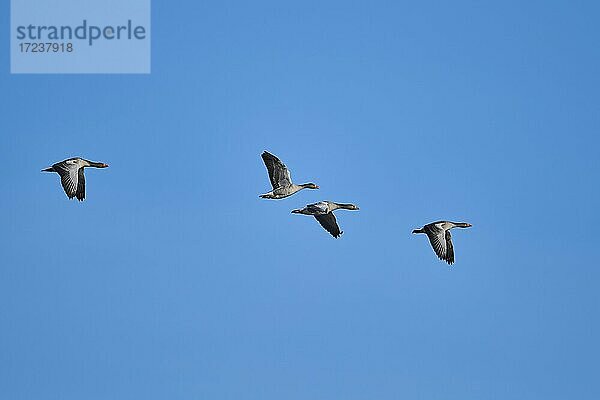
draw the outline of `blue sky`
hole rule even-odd
[[[0,396],[9,399],[537,399],[598,399],[600,390],[597,378],[600,273],[597,265],[599,96],[598,5],[593,2],[397,2],[304,2],[290,6],[274,1],[153,3],[152,16],[152,75],[10,75],[8,38],[0,43],[1,86],[0,153],[4,173],[0,185]],[[68,201],[56,176],[38,172],[52,163],[76,155],[111,164],[108,170],[88,170],[86,202]],[[256,197],[270,188],[259,153],[266,149],[283,158],[297,182],[314,181],[322,188],[275,202]],[[474,228],[455,231],[456,265],[450,268],[436,258],[424,236],[411,235],[411,230],[439,218],[471,222]],[[357,203],[361,211],[337,213],[344,235],[335,241],[312,218],[290,214],[290,210],[322,199]],[[9,13],[1,13],[0,25],[8,32]]]

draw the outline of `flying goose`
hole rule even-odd
[[[340,229],[338,225],[333,211],[338,209],[359,210],[359,207],[353,204],[349,204],[337,203],[329,201],[323,201],[308,205],[302,209],[296,209],[291,211],[292,213],[308,215],[314,216],[321,226],[335,238],[338,238],[343,233]]]
[[[258,197],[269,199],[281,199],[292,195],[305,188],[312,189],[320,189],[315,183],[307,183],[298,185],[293,183],[292,182],[289,170],[283,162],[277,157],[264,150],[261,156],[267,168],[273,190],[267,193],[261,195]]]
[[[61,183],[67,196],[71,199],[76,196],[79,201],[83,201],[85,197],[85,182],[84,167],[105,168],[109,165],[102,163],[94,162],[77,157],[65,160],[54,164],[50,167],[42,170],[42,172],[55,172],[59,174],[61,179]]]
[[[445,261],[450,265],[454,263],[454,253],[453,242],[452,244],[450,229],[457,227],[462,228],[467,228],[472,226],[471,224],[462,222],[458,223],[447,221],[438,221],[426,225],[420,229],[416,229],[411,232],[414,234],[421,233],[425,233],[428,237],[432,247],[435,252],[440,259]]]

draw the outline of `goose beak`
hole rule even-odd
[[[105,168],[109,167],[109,165],[104,163],[101,165],[101,168]]]

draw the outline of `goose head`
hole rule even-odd
[[[307,183],[300,186],[304,187],[302,188],[313,189],[319,189],[319,186],[313,183]]]
[[[110,165],[103,163],[101,163],[91,162],[89,166],[91,167],[100,168],[106,168]]]
[[[340,203],[328,202],[336,206],[333,208],[336,208],[350,210],[359,210],[359,207],[353,204],[349,203]]]
[[[103,163],[99,162],[95,162],[84,159],[80,159],[80,165],[81,165],[85,167],[104,168],[108,168],[108,164]]]

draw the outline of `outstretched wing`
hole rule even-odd
[[[76,196],[79,183],[79,175],[77,165],[65,162],[60,162],[52,166],[54,170],[59,174],[61,179],[61,183],[65,192],[70,199]]]
[[[446,260],[450,265],[454,263],[454,254],[453,243],[452,243],[450,230],[447,230],[445,236],[447,250],[446,255]]]
[[[428,237],[432,247],[437,256],[442,260],[446,261],[448,264],[452,264],[454,261],[454,253],[452,244],[451,239],[451,235],[449,230],[445,230],[438,227],[433,224],[424,226],[424,230]]]
[[[314,215],[314,216],[321,226],[335,238],[337,238],[343,233],[340,229],[337,223],[335,215],[331,212],[324,214]]]
[[[284,163],[280,159],[264,150],[261,156],[267,168],[269,176],[273,189],[283,188],[291,186],[292,184],[290,173],[288,169]]]
[[[79,201],[83,201],[85,198],[85,182],[84,169],[83,167],[78,169],[78,175],[77,190],[76,194],[77,198]]]

